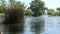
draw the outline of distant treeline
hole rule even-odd
[[[31,5],[26,9],[27,5],[26,7],[25,4],[20,2],[21,1],[11,0],[6,0],[8,1],[4,0],[1,0],[0,3],[0,13],[6,13],[6,11],[10,8],[18,7],[14,9],[18,9],[17,8],[23,9],[24,13],[23,11],[25,17],[26,16],[35,16],[33,17],[41,16],[44,12],[46,9],[48,11],[48,15],[59,16],[60,16],[60,8],[56,7],[58,8],[55,10],[51,8],[50,10],[48,7],[45,7],[45,2],[41,0],[34,0],[30,2],[32,3],[28,3]]]

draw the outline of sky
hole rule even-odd
[[[58,7],[60,7],[60,0],[41,0],[45,2],[45,6],[49,8],[56,9]],[[29,3],[33,0],[20,0],[22,3],[24,2],[26,6],[29,6]],[[18,0],[18,1],[19,1],[19,0]]]

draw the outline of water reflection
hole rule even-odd
[[[39,34],[43,32],[44,30],[44,20],[41,20],[44,18],[36,18],[34,19],[33,19],[30,25],[32,26],[30,26],[31,28],[31,32],[35,32],[35,34]]]
[[[11,24],[7,26],[3,25],[2,31],[3,29],[3,34],[22,34],[24,31],[24,23],[19,23],[21,24]]]
[[[4,32],[4,34],[9,34],[7,32],[9,32],[9,27],[10,29],[11,27],[10,31],[12,31],[13,29],[14,32],[9,33],[12,34],[10,33],[15,34],[60,34],[60,17],[48,17],[44,19],[45,18],[36,18],[32,17],[34,18],[30,17],[26,17],[28,18],[25,18],[24,23],[20,23],[18,26],[18,23],[15,27],[15,25],[12,25],[8,26],[8,28],[6,27],[0,27],[0,31],[2,28]],[[4,24],[3,26],[5,26]],[[23,21],[22,20],[22,22],[23,22]],[[20,25],[20,26],[19,27],[19,25]],[[7,29],[4,29],[5,28]],[[7,31],[7,30],[8,30],[8,31]]]
[[[9,8],[8,11],[5,12],[5,18],[2,24],[3,24],[3,34],[18,34],[23,33],[24,29],[24,16],[23,11],[21,12],[17,7],[17,10],[14,9],[16,8]],[[19,10],[18,11],[18,12],[15,11]],[[10,12],[10,10],[11,10],[11,11]]]
[[[26,22],[26,26],[25,33],[23,34],[29,34],[27,33],[32,34],[60,34],[60,17],[54,17],[50,16],[52,17],[42,18],[27,18]]]

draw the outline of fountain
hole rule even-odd
[[[47,10],[46,9],[43,16],[45,17],[48,17],[47,12]]]
[[[42,16],[39,16],[44,18],[48,17],[47,12],[48,14],[47,10],[45,10]]]
[[[47,10],[45,10],[44,15],[47,15]]]

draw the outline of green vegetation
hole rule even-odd
[[[18,29],[20,32],[23,32],[24,29],[24,21],[23,20],[24,20],[24,16],[34,16],[35,17],[41,16],[44,13],[45,10],[47,10],[48,11],[48,15],[51,15],[51,16],[60,16],[60,8],[58,8],[56,9],[57,11],[55,11],[54,9],[49,9],[48,7],[45,7],[45,3],[42,0],[33,0],[33,1],[31,1],[31,3],[30,3],[30,7],[29,7],[26,9],[26,6],[22,3],[20,1],[10,0],[8,2],[6,0],[0,0],[0,13],[3,13],[0,16],[3,16],[4,17],[5,16],[5,21],[3,23],[3,25],[9,28],[9,31],[10,33],[9,34],[16,34],[18,32]],[[40,30],[40,28],[39,27],[43,26],[44,24],[42,24],[42,22],[40,23],[39,22],[35,22],[35,24],[31,26],[34,26],[35,29],[34,29],[35,31],[38,32],[38,30]],[[33,28],[33,27],[30,27]],[[41,25],[40,24],[41,24]],[[40,32],[40,31],[39,32]]]
[[[56,16],[60,16],[60,11],[57,11],[56,14]]]
[[[56,12],[56,16],[60,16],[60,8],[55,9],[58,10]]]
[[[29,10],[30,9],[34,12],[33,16],[36,17],[42,15],[44,11],[44,7],[45,3],[41,0],[33,0],[30,4]]]
[[[24,28],[24,6],[21,2],[13,0],[9,0],[8,2],[10,3],[8,5],[7,3],[5,4],[6,1],[5,0],[1,1],[3,0],[0,1],[2,2],[0,6],[1,6],[0,11],[1,13],[5,14],[5,19],[3,23],[2,22],[3,26],[8,27],[6,28],[5,29],[6,32],[7,28],[9,28],[9,34],[17,34],[17,32],[23,32]],[[4,1],[4,2],[3,3],[3,1]],[[6,5],[7,5],[7,6],[6,7]],[[5,34],[6,34],[6,33],[5,32]]]
[[[58,11],[60,11],[60,8],[55,9]]]
[[[41,16],[44,12],[46,9],[48,11],[48,15],[56,16],[60,16],[60,8],[57,7],[56,11],[57,10],[56,12],[54,9],[51,8],[50,10],[48,7],[45,7],[45,2],[44,2],[41,0],[35,0],[31,1],[30,5],[26,10],[26,6],[22,3],[19,1],[12,0],[8,0],[8,2],[5,0],[0,0],[0,13],[5,13],[8,8],[11,8],[16,7],[22,9],[23,9],[24,13],[23,11],[25,17],[26,16],[32,16],[36,17]],[[8,3],[10,4],[7,4]]]
[[[32,10],[28,9],[24,10],[24,15],[29,16],[31,16],[33,14]]]
[[[50,15],[54,16],[55,14],[55,10],[53,9],[48,9],[47,12],[48,10],[48,15]]]

